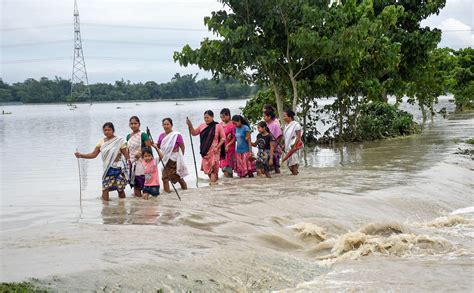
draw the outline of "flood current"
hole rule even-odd
[[[474,160],[459,150],[474,148],[463,141],[474,136],[474,113],[451,114],[445,119],[438,116],[418,135],[357,144],[306,149],[299,176],[291,176],[287,169],[270,179],[223,179],[218,186],[210,187],[202,174],[197,189],[193,172],[186,178],[191,188],[180,192],[182,202],[172,193],[147,201],[130,197],[130,188],[124,201],[111,192],[111,202],[103,204],[100,198],[101,159],[80,162],[84,189],[80,209],[78,165],[73,153],[77,147],[81,152],[90,151],[101,137],[101,125],[108,120],[114,122],[119,136],[128,134],[128,117],[138,114],[144,128],[148,125],[156,138],[161,131],[161,119],[168,116],[175,120],[175,130],[183,132],[187,149],[185,159],[191,172],[194,168],[189,139],[184,119],[188,115],[195,124],[202,119],[202,111],[211,109],[218,113],[222,107],[229,107],[234,114],[245,104],[244,100],[227,101],[196,101],[190,102],[116,103],[81,105],[74,111],[63,105],[23,105],[1,107],[13,114],[0,116],[1,213],[0,220],[0,281],[29,281],[55,291],[156,292],[157,288],[166,291],[220,292],[224,291],[331,292],[337,291],[392,292],[427,291],[473,292],[474,288]],[[454,108],[445,96],[438,107]],[[418,118],[417,108],[406,106]],[[194,147],[198,148],[198,139],[194,139]]]

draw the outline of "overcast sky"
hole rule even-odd
[[[204,37],[211,36],[206,30],[203,24],[203,18],[223,6],[216,0],[178,0],[174,1],[154,0],[78,0],[84,51],[90,83],[101,82],[112,82],[122,78],[136,82],[152,80],[159,82],[169,81],[176,71],[182,74],[199,72],[199,77],[209,77],[208,73],[202,72],[196,67],[183,68],[173,62],[172,54],[186,44],[196,47]],[[0,76],[5,81],[10,83],[23,80],[30,77],[37,78],[44,76],[51,78],[58,76],[69,79],[71,75],[73,48],[73,0],[0,0],[1,19],[0,28]],[[474,45],[474,0],[447,0],[447,5],[438,16],[433,16],[423,22],[423,25],[441,28],[443,32],[442,47],[462,48]]]

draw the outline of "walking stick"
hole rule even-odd
[[[196,177],[196,186],[198,189],[198,173],[196,161],[194,149],[192,136],[191,131],[190,129],[189,132],[190,139],[191,145],[191,147],[193,155],[194,164]],[[189,120],[187,116],[186,118]]]
[[[171,179],[170,177],[169,180],[179,200],[181,201],[181,198],[176,188]],[[153,143],[153,139],[151,133],[151,132],[147,126],[147,134],[151,142],[152,141]],[[162,159],[159,152],[157,150],[159,158],[162,164],[164,170],[166,168]]]
[[[78,168],[79,181],[80,191],[80,205],[81,213],[83,212],[82,205],[82,180],[81,173],[80,160],[81,159],[77,158]],[[78,152],[78,148],[76,148],[76,152]]]

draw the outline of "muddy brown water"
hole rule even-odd
[[[203,109],[211,108],[216,112],[226,104],[235,113],[246,101],[200,101],[177,106],[172,103],[100,104],[88,108],[82,105],[74,112],[61,105],[4,107],[13,115],[0,117],[1,191],[1,281],[31,280],[54,291],[96,291],[117,292],[138,291],[151,292],[155,290],[208,292],[235,291],[325,292],[342,291],[404,292],[409,291],[446,291],[469,292],[473,290],[474,234],[474,162],[470,156],[456,154],[458,148],[473,148],[461,142],[474,135],[474,114],[452,114],[449,119],[436,118],[420,135],[338,147],[307,149],[299,177],[290,176],[287,170],[271,179],[224,179],[218,186],[208,187],[203,179],[200,188],[181,191],[181,203],[172,193],[147,201],[131,198],[119,201],[114,194],[110,203],[104,204],[99,200],[101,164],[99,159],[87,162],[84,169],[86,186],[83,196],[83,213],[79,209],[77,163],[72,156],[75,146],[87,150],[100,138],[100,125],[107,120],[115,122],[119,133],[127,134],[127,117],[137,113],[158,137],[161,117],[173,116],[177,130],[184,130],[184,118],[190,115],[196,122]],[[188,148],[186,160],[191,168],[192,158]],[[453,108],[445,98],[440,104]],[[194,184],[191,174],[190,185]]]

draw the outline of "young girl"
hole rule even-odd
[[[223,127],[225,135],[225,158],[220,161],[220,166],[223,172],[225,177],[233,177],[233,172],[235,169],[235,144],[236,140],[235,135],[235,127],[231,120],[231,116],[229,108],[225,108],[220,111],[221,124]]]
[[[129,126],[133,132],[126,136],[128,150],[130,155],[131,165],[130,180],[130,184],[134,190],[134,196],[139,197],[143,196],[141,192],[144,186],[145,179],[142,164],[138,161],[142,158],[141,149],[146,146],[152,146],[148,136],[145,132],[141,132],[140,127],[140,119],[136,116],[132,116],[129,120]]]
[[[149,146],[142,149],[142,167],[143,165],[145,179],[143,191],[143,199],[148,200],[150,194],[155,197],[160,194],[160,187],[158,169],[159,159],[154,159],[152,150]],[[159,149],[157,148],[160,157],[163,157],[163,155]]]
[[[253,177],[254,168],[254,164],[252,160],[252,154],[251,131],[250,126],[248,122],[240,115],[235,115],[232,117],[232,121],[236,129],[236,139],[237,143],[236,150],[236,171],[238,176],[242,178],[248,176]]]
[[[127,184],[127,180],[122,170],[122,166],[121,156],[123,155],[128,162],[130,160],[126,143],[124,139],[114,135],[115,130],[114,125],[110,122],[108,122],[103,125],[103,132],[105,137],[100,140],[92,152],[88,154],[83,154],[78,152],[74,153],[77,158],[92,159],[96,158],[100,152],[103,162],[102,189],[102,198],[105,202],[109,200],[109,191],[117,190],[120,199],[126,197],[124,190]]]
[[[267,126],[267,123],[263,121],[259,122],[257,127],[259,132],[257,139],[252,145],[258,147],[257,159],[256,163],[257,171],[257,176],[262,176],[265,174],[267,178],[271,178],[270,171],[270,167],[274,164],[273,160],[274,150],[274,139]]]

